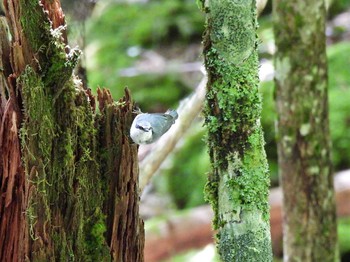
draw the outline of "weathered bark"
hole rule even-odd
[[[129,143],[128,132],[132,119],[133,104],[127,90],[124,99],[115,104],[107,91],[100,92],[99,98],[101,114],[95,114],[95,99],[91,94],[72,73],[81,52],[77,49],[70,49],[67,45],[64,16],[60,7],[59,1],[7,0],[5,4],[6,14],[12,37],[9,52],[4,53],[7,47],[5,42],[6,38],[1,38],[1,54],[3,69],[0,76],[1,99],[0,110],[0,183],[1,187],[0,210],[0,261],[97,261],[143,261],[143,225],[138,215],[138,188],[137,147]],[[0,27],[2,37],[4,29],[1,22]]]
[[[101,126],[100,130],[101,160],[102,165],[101,168],[103,174],[105,174],[106,186],[108,187],[104,209],[107,216],[107,224],[106,239],[111,251],[112,259],[116,262],[143,261],[144,237],[143,221],[139,218],[139,197],[138,176],[139,174],[137,156],[138,152],[137,145],[129,143],[128,133],[133,119],[132,113],[133,105],[128,90],[125,90],[125,98],[119,100],[119,107],[115,104],[108,90],[98,90],[98,98],[100,111],[102,114],[99,122]]]
[[[218,251],[223,261],[272,261],[271,241],[270,236],[268,197],[269,178],[262,131],[260,121],[261,102],[258,92],[258,64],[257,49],[258,41],[256,35],[257,22],[256,17],[256,4],[254,0],[234,1],[227,0],[219,1],[200,1],[207,18],[206,31],[204,37],[204,51],[205,65],[208,73],[207,96],[207,102],[205,110],[205,124],[208,129],[208,138],[209,152],[213,169],[206,187],[207,195],[214,210],[214,228],[218,229],[217,240]]]
[[[12,78],[8,78],[12,71],[10,63],[10,51],[9,28],[5,17],[0,16],[0,261],[19,261],[23,260],[26,250],[26,243],[28,239],[28,232],[26,231],[25,212],[27,201],[26,193],[28,190],[28,183],[25,179],[24,169],[21,165],[21,145],[19,137],[20,122],[21,116],[20,98],[18,93],[16,92],[15,83]]]
[[[294,1],[274,0],[275,35],[277,50],[275,58],[276,74],[275,78],[276,86],[276,100],[278,115],[278,147],[280,175],[284,194],[284,261],[338,261],[336,226],[335,204],[330,153],[330,143],[328,119],[327,82],[327,64],[325,40],[325,25],[326,13],[324,1],[314,0],[300,0]]]

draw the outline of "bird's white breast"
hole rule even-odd
[[[136,124],[138,116],[137,116],[133,122],[130,131],[130,136],[135,143],[140,144],[146,144],[151,142],[152,140],[152,132],[151,130],[147,132],[144,131],[138,128],[136,128]]]
[[[131,128],[130,136],[134,142],[138,144],[142,144],[149,143],[152,139],[152,133],[151,131],[147,132],[145,132],[139,129],[135,128],[133,128],[132,130]]]

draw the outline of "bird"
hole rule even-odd
[[[130,136],[133,141],[137,144],[149,144],[154,142],[158,140],[161,136],[165,134],[175,122],[178,117],[176,110],[169,109],[164,113],[141,113],[136,116],[132,123],[130,130]]]

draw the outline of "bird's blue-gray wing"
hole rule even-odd
[[[174,117],[168,114],[156,113],[152,114],[144,114],[140,120],[144,120],[149,122],[151,124],[153,132],[153,139],[155,140],[157,139],[170,129],[170,128],[174,122]]]

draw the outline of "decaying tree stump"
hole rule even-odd
[[[96,100],[89,90],[84,89],[80,81],[72,73],[81,52],[77,49],[71,49],[67,44],[66,27],[59,1],[13,0],[5,0],[4,5],[6,17],[1,17],[0,32],[0,58],[0,191],[0,261],[143,261],[143,248],[144,242],[143,223],[138,214],[138,177],[137,146],[131,143],[128,135],[133,116],[133,103],[127,89],[123,98],[115,103],[107,90],[98,90],[99,112],[95,110]]]

